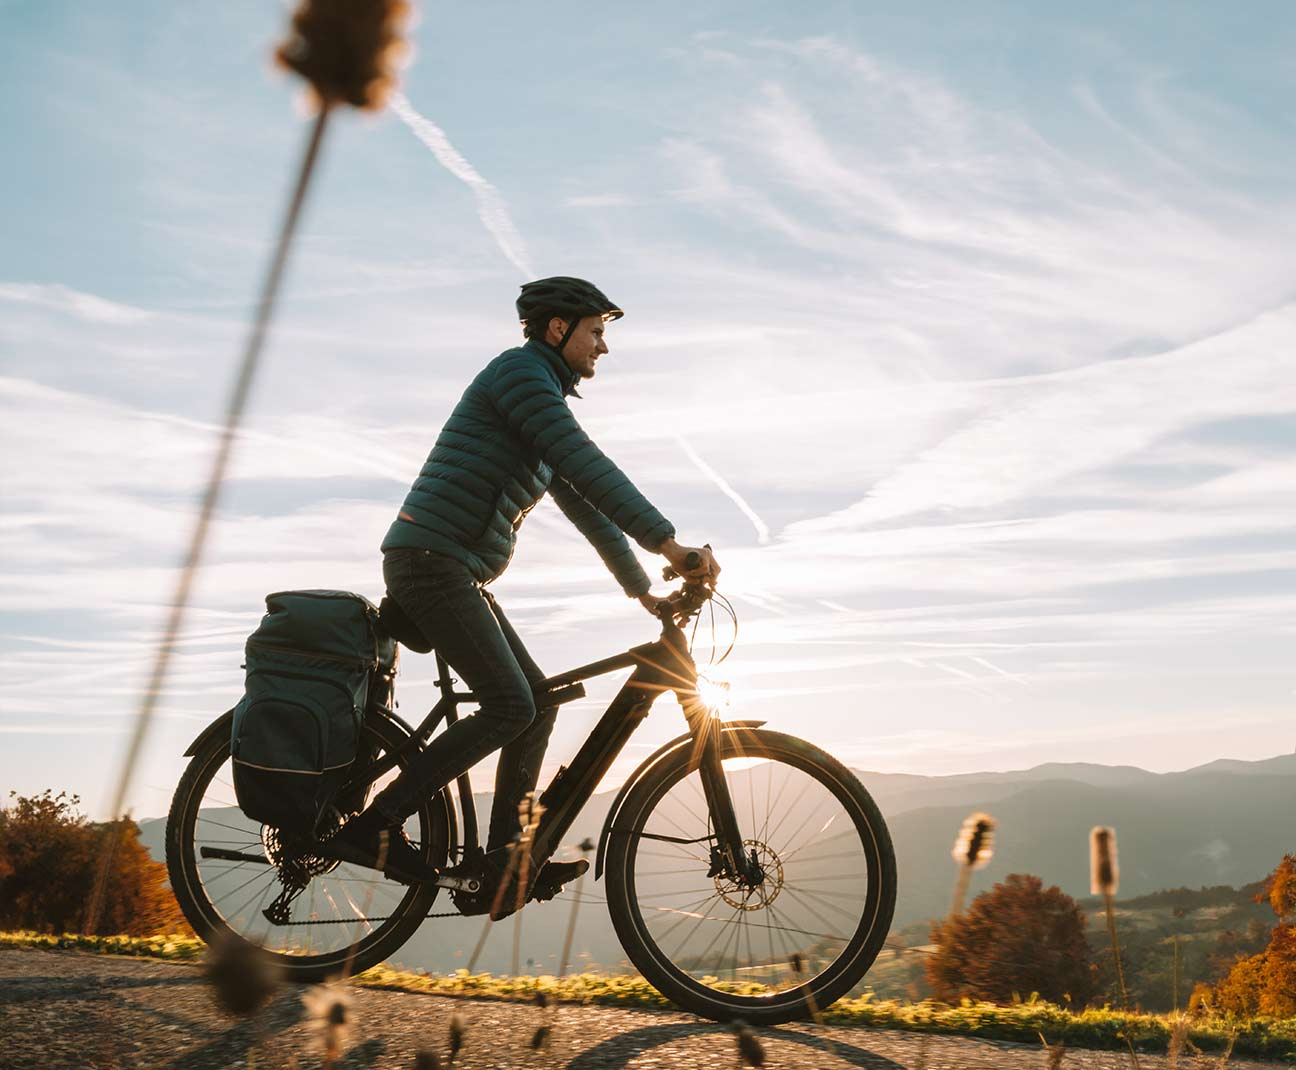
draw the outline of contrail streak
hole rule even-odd
[[[442,165],[471,189],[477,202],[478,216],[505,256],[529,279],[536,274],[527,262],[524,242],[508,214],[504,201],[496,188],[479,174],[467,160],[455,149],[442,129],[414,109],[405,95],[397,90],[390,98],[390,108],[432,152]]]
[[[716,471],[704,461],[682,436],[676,436],[676,440],[694,465],[726,495],[752,523],[757,532],[759,544],[769,543],[770,533],[769,528],[737,491]]]
[[[972,655],[965,655],[969,659],[998,674],[1022,686],[1029,687],[1030,685],[1026,680],[1019,676],[1008,672],[983,657]]]

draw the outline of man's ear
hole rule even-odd
[[[549,322],[546,340],[552,343],[560,340],[567,329],[568,323],[560,317],[552,317]]]

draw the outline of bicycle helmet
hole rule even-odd
[[[516,303],[519,319],[525,324],[536,318],[557,316],[569,320],[568,328],[556,349],[561,353],[581,317],[600,314],[606,321],[618,319],[625,314],[609,298],[590,282],[574,277],[558,276],[533,281],[523,285]]]

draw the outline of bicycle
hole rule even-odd
[[[530,873],[539,872],[657,698],[670,691],[679,699],[688,730],[654,751],[626,780],[612,803],[599,838],[593,875],[604,878],[611,921],[629,960],[653,986],[679,1006],[705,1017],[767,1025],[806,1017],[849,993],[871,967],[889,930],[896,894],[896,868],[888,830],[872,798],[854,774],[824,750],[753,720],[724,721],[700,698],[698,672],[682,627],[697,620],[714,592],[688,581],[660,608],[661,638],[550,678],[536,689],[537,706],[560,705],[585,696],[583,680],[629,668],[632,672],[577,752],[539,795],[542,813],[530,836]],[[167,822],[167,862],[175,895],[194,930],[209,942],[227,932],[261,943],[293,980],[314,981],[365,969],[391,956],[421,926],[442,891],[448,890],[457,914],[483,913],[491,890],[461,876],[408,886],[387,880],[378,871],[324,858],[283,841],[273,827],[253,825],[236,807],[228,771],[232,709],[203,731],[184,753],[192,759],[177,788]],[[390,690],[373,698],[363,720],[361,753],[320,836],[329,835],[426,742],[473,694],[456,690],[446,662],[437,654],[439,700],[416,728],[395,714]],[[405,828],[427,861],[440,869],[455,859],[459,872],[483,855],[468,773],[422,803]],[[382,620],[395,639],[417,650],[422,638],[408,620],[384,613]]]

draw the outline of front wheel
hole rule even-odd
[[[167,861],[173,892],[195,932],[209,943],[228,933],[265,946],[293,981],[319,981],[364,970],[394,953],[417,930],[439,890],[430,884],[407,886],[387,879],[380,872],[348,863],[290,853],[274,828],[250,820],[239,810],[232,786],[229,729],[210,735],[196,752],[176,791],[167,823]],[[455,846],[454,812],[446,791],[423,802],[404,828],[430,864],[441,867]],[[390,754],[409,741],[408,731],[394,720],[370,715],[362,725],[361,753]],[[404,754],[397,763],[402,770],[409,761]]]
[[[888,933],[896,896],[896,871],[891,839],[878,809],[858,778],[832,756],[802,740],[770,730],[726,730],[720,745],[721,765],[749,857],[755,857],[761,879],[740,884],[724,873],[713,875],[711,848],[716,841],[698,770],[702,749],[685,745],[663,759],[633,788],[617,814],[609,839],[607,873],[609,910],[625,952],[648,981],[680,1006],[705,1017],[769,1025],[807,1017],[850,992],[872,965]]]

